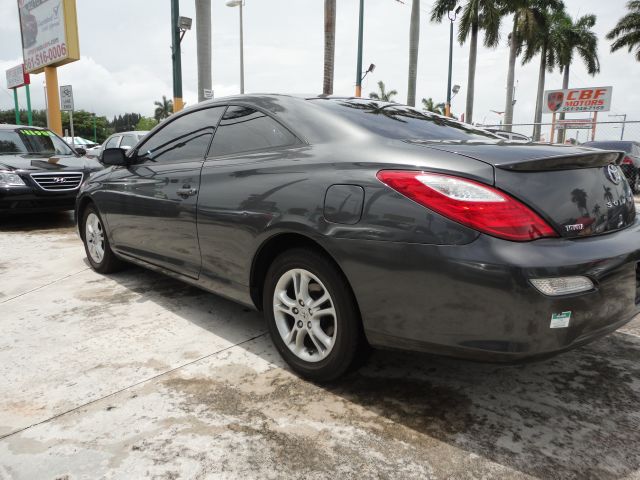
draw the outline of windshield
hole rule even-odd
[[[23,128],[12,130],[0,130],[0,154],[36,154],[59,155],[73,155],[71,148],[52,132],[45,130],[39,130]]]
[[[466,124],[441,116],[406,106],[382,103],[374,101],[360,100],[326,100],[318,99],[318,104],[329,109],[367,129],[382,136],[395,139],[436,140],[457,140],[461,141],[484,140],[499,140],[499,138],[487,131],[478,129]]]

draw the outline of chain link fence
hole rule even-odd
[[[571,119],[566,121],[568,122],[565,134],[565,141],[578,144],[590,141],[594,138],[599,141],[610,140],[621,140],[636,141],[640,142],[640,121],[633,120],[623,121],[603,121],[594,123],[575,120],[573,124]],[[515,133],[519,133],[528,137],[532,137],[535,123],[526,123],[524,124],[512,124],[510,130]],[[540,141],[547,142],[551,141],[552,137],[551,133],[552,123],[541,123],[541,136]],[[504,124],[494,125],[482,125],[486,128],[493,128],[503,130],[507,130],[508,125]],[[553,137],[554,142],[558,142],[559,125],[556,123],[556,131]],[[591,128],[595,124],[595,133]]]

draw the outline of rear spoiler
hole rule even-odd
[[[496,168],[515,171],[527,171],[531,172],[536,171],[567,170],[599,167],[611,164],[619,165],[625,156],[624,152],[608,151],[593,151],[581,154],[563,155],[531,160],[521,161],[507,162],[499,164],[494,164]]]

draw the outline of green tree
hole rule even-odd
[[[574,57],[574,53],[577,53],[584,63],[589,74],[592,76],[600,72],[600,65],[597,52],[598,46],[598,39],[596,34],[592,30],[596,22],[596,15],[584,15],[574,21],[569,17],[559,25],[562,30],[560,33],[564,40],[559,47],[559,59],[558,61],[560,69],[563,74],[563,89],[569,89],[569,84],[570,68]],[[564,143],[564,130],[559,130],[558,142]],[[560,113],[559,117],[562,121],[565,117],[565,113]]]
[[[499,33],[501,18],[504,12],[496,0],[436,0],[432,9],[431,20],[439,23],[447,16],[449,11],[453,10],[462,4],[463,9],[459,24],[458,39],[461,45],[470,37],[470,45],[465,121],[471,124],[473,119],[473,106],[474,102],[478,36],[480,30],[484,31],[484,46],[489,47],[495,47],[499,42]]]
[[[379,100],[387,102],[391,102],[394,96],[395,96],[399,93],[395,90],[386,91],[385,85],[383,81],[379,81],[378,84],[379,92],[371,92],[369,95],[370,99]]]
[[[73,111],[74,133],[76,137],[81,137],[92,141],[94,137],[93,122],[94,114],[83,110]],[[96,116],[96,138],[98,143],[104,141],[111,132],[109,128],[107,118],[103,116]],[[62,112],[62,123],[63,131],[67,130],[71,136],[70,119],[69,112]]]
[[[444,105],[443,103],[437,104],[435,104],[433,100],[430,96],[428,99],[424,98],[422,98],[423,109],[427,111],[442,115],[444,114],[443,109]]]
[[[161,101],[155,101],[154,104],[156,107],[154,115],[154,118],[159,121],[169,117],[173,112],[173,103],[171,99],[167,99],[163,94]]]
[[[567,23],[572,21],[563,10],[554,10],[556,11],[545,12],[544,19],[538,31],[532,38],[525,41],[525,48],[522,63],[524,64],[530,61],[535,55],[540,55],[540,62],[534,121],[533,137],[534,141],[540,141],[543,97],[545,82],[545,76],[547,71],[552,72],[556,66],[560,65],[562,53],[566,48],[565,44],[569,41],[566,35]]]
[[[336,12],[336,0],[325,0],[324,9],[324,65],[323,88],[323,94],[328,95],[333,94],[334,66],[335,50],[335,34]]]
[[[521,54],[523,42],[532,40],[536,35],[545,22],[545,12],[564,8],[562,1],[558,0],[505,0],[503,7],[503,15],[513,14],[513,21],[512,30],[508,38],[509,48],[510,46],[507,80],[504,122],[506,130],[511,131],[513,120],[515,73],[516,58]]]
[[[136,124],[135,129],[137,131],[148,131],[155,127],[158,123],[158,121],[153,118],[147,117],[141,117],[138,123]]]
[[[407,104],[411,106],[415,106],[416,85],[418,52],[420,32],[420,0],[413,0],[412,2],[410,26],[409,61],[408,74],[408,85]]]
[[[629,12],[619,20],[615,27],[607,34],[606,38],[613,41],[611,45],[611,53],[626,47],[630,53],[635,48],[635,56],[637,61],[640,61],[640,0],[632,0],[627,3],[627,8]]]

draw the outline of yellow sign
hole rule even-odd
[[[75,61],[80,59],[76,7],[76,0],[18,0],[18,5],[22,38],[22,42],[25,70],[30,73],[41,73],[46,66],[58,66]]]

